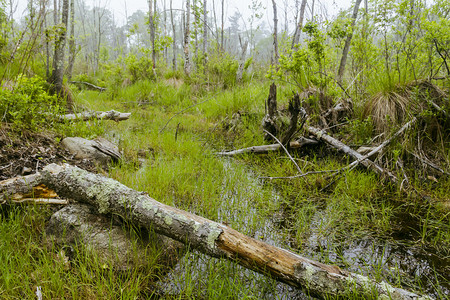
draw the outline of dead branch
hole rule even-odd
[[[269,152],[278,151],[282,149],[280,144],[272,144],[268,145],[254,146],[250,147],[231,151],[219,152],[215,155],[228,156],[233,156],[247,153],[264,154]],[[318,144],[318,141],[311,139],[301,137],[295,141],[289,142],[289,149],[297,149],[307,145],[314,145]]]
[[[357,160],[350,165],[356,165],[360,163],[365,167],[373,171],[379,175],[383,178],[387,178],[393,183],[398,183],[397,177],[389,171],[383,168],[377,164],[367,158],[374,154],[375,149],[365,156],[362,155],[340,141],[328,135],[321,130],[318,129],[311,126],[307,126],[306,129],[309,133],[317,137],[317,139],[322,140],[338,150],[343,152],[348,155],[349,155]]]
[[[86,85],[88,88],[98,90],[101,92],[106,91],[106,88],[97,86],[88,82],[80,81],[71,81],[69,82],[73,84]]]
[[[303,174],[302,170],[301,169],[292,157],[289,152],[284,146],[276,137],[266,130],[264,128],[264,132],[273,138],[278,143],[288,156],[289,158],[293,163],[296,167],[299,173],[302,174]]]
[[[229,227],[179,209],[160,203],[143,193],[138,192],[127,187],[112,179],[97,175],[66,164],[62,166],[53,164],[46,167],[43,172],[43,183],[52,188],[61,196],[66,196],[78,201],[88,203],[96,207],[99,213],[106,214],[110,213],[118,215],[137,225],[149,228],[184,243],[189,243],[191,247],[211,256],[230,259],[247,268],[270,275],[279,280],[295,287],[306,289],[309,294],[324,297],[345,297],[351,288],[361,295],[371,294],[375,291],[379,296],[394,299],[419,299],[420,296],[392,286],[385,282],[378,283],[368,277],[342,270],[336,266],[326,265],[303,257],[294,253],[246,236]],[[426,297],[421,299],[431,299]]]

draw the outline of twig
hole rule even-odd
[[[303,173],[301,169],[292,157],[288,151],[284,146],[274,135],[267,131],[268,130],[263,129],[263,131],[269,135],[274,139],[275,139],[277,143],[279,143],[282,148],[286,153],[291,161],[293,162],[297,169],[300,174],[304,174]]]
[[[448,172],[447,172],[438,166],[434,164],[425,158],[422,158],[415,154],[415,153],[407,151],[411,154],[417,159],[423,163],[426,164],[434,169],[435,169],[440,172],[446,175],[450,175],[450,173]]]
[[[215,97],[211,97],[203,101],[190,106],[178,112],[169,119],[164,126],[160,129],[159,133],[161,134],[167,126],[171,120],[180,114],[187,110],[196,106],[204,103],[214,98]]]

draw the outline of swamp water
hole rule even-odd
[[[370,237],[349,241],[331,241],[323,234],[322,225],[327,219],[323,209],[315,212],[309,227],[307,236],[300,249],[293,241],[288,229],[280,225],[280,197],[273,187],[266,187],[252,172],[233,161],[223,160],[225,179],[223,183],[222,201],[217,220],[250,236],[276,246],[291,250],[309,258],[330,264],[337,265],[346,270],[366,275],[395,285],[399,284],[405,289],[413,291],[419,289],[424,293],[438,299],[446,299],[450,297],[450,258],[441,258],[431,250],[404,243],[400,240],[385,241]],[[219,298],[236,295],[243,299],[247,296],[258,299],[311,299],[308,295],[301,291],[230,262],[209,257],[195,251],[190,251],[169,275],[158,283],[164,295],[190,295],[207,299],[212,297]],[[400,231],[410,232],[415,225],[399,219]],[[261,205],[274,206],[273,214],[267,215],[267,208],[261,209]],[[236,173],[243,177],[236,179]]]

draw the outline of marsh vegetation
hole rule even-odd
[[[359,9],[360,2],[332,17],[315,14],[313,8],[305,22],[301,3],[292,1],[292,9],[297,7],[296,20],[279,33],[261,25],[262,2],[252,1],[252,16],[245,31],[236,13],[220,26],[223,3],[186,1],[182,9],[166,9],[166,2],[151,1],[148,15],[136,12],[123,27],[114,23],[106,7],[88,7],[83,1],[62,1],[61,13],[74,11],[75,27],[70,27],[70,16],[54,24],[52,18],[60,12],[45,1],[29,1],[28,18],[15,21],[2,1],[0,45],[1,76],[0,101],[0,180],[35,172],[52,162],[77,164],[84,169],[110,177],[163,203],[229,226],[251,237],[324,263],[439,300],[450,298],[450,70],[450,8],[448,1],[369,1]],[[100,261],[98,253],[81,243],[63,247],[48,241],[45,227],[57,207],[13,203],[2,191],[0,222],[0,299],[33,299],[38,291],[47,299],[309,299],[308,287],[297,289],[223,259],[213,258],[188,247],[174,267],[158,259],[163,250],[148,246],[145,266],[121,271]],[[118,145],[122,159],[105,167],[74,159],[58,145],[67,136],[102,137]],[[300,113],[294,133],[283,143],[287,150],[224,156],[217,153],[278,142],[263,131],[270,85],[277,83],[277,140],[282,141],[291,121],[290,101],[297,96]],[[327,134],[365,155],[389,139],[382,150],[364,158],[393,175],[396,182],[384,173],[377,174],[359,162],[348,167],[356,159],[332,147],[320,137]],[[59,117],[67,112],[112,111],[131,113],[129,120],[118,122],[103,120],[61,121]],[[107,216],[130,233],[133,243],[140,244],[143,236],[152,234],[114,216]],[[288,143],[302,137],[318,142],[298,148],[289,147]],[[69,60],[62,55],[63,66],[72,64],[64,77],[59,72],[60,51],[68,51]],[[273,0],[273,4],[288,10],[291,4]],[[349,286],[347,298],[362,298]],[[320,128],[318,136],[311,133],[309,127]],[[188,6],[192,10],[190,24],[186,15]],[[350,51],[342,53],[348,40]],[[366,297],[378,298],[376,291]],[[92,12],[93,20],[84,18]]]

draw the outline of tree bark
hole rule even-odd
[[[67,74],[69,82],[70,81],[72,77],[73,68],[75,59],[75,50],[76,52],[75,45],[75,36],[74,32],[75,28],[75,11],[74,0],[70,0],[70,28],[69,49],[69,56]]]
[[[278,52],[278,26],[277,28],[278,23],[277,12],[277,8],[275,0],[272,0],[273,9],[274,19],[273,18],[274,24],[274,31],[273,35],[274,41],[273,40],[274,50],[274,62],[275,66],[278,66],[279,55]]]
[[[345,42],[343,51],[339,67],[337,79],[338,82],[341,83],[344,74],[346,62],[347,60],[348,54],[350,47],[353,34],[353,30],[355,26],[356,20],[358,14],[360,3],[361,5],[362,0],[356,0],[352,16],[351,28],[351,32],[348,35]]]
[[[43,183],[57,192],[59,196],[68,197],[75,200],[93,205],[101,214],[115,214],[137,225],[149,228],[184,243],[189,243],[190,247],[211,256],[229,259],[245,267],[261,273],[269,275],[280,281],[295,287],[306,289],[309,294],[324,297],[347,296],[350,289],[361,295],[371,295],[375,290],[379,296],[383,295],[392,299],[419,299],[418,295],[391,286],[384,282],[378,283],[367,277],[342,270],[338,267],[323,264],[306,258],[294,253],[246,236],[229,227],[190,213],[158,202],[147,195],[131,189],[112,179],[97,175],[66,164],[62,166],[53,164],[46,167],[42,173]]]
[[[301,6],[300,9],[300,14],[298,24],[296,27],[292,43],[291,48],[292,49],[299,43],[300,35],[302,30],[304,17],[305,10],[307,2],[307,0],[302,0]]]
[[[276,137],[279,132],[280,128],[279,123],[279,114],[277,108],[277,88],[274,82],[270,87],[269,94],[265,107],[266,113],[263,119],[262,123],[262,127]],[[268,141],[274,140],[269,135],[265,135],[265,140]]]
[[[170,0],[170,12],[171,20],[173,35],[173,62],[172,60],[173,66],[173,71],[176,71],[177,69],[177,59],[176,40],[176,26],[174,20],[172,4],[172,0]]]
[[[236,77],[236,82],[241,82],[245,65],[245,61],[248,44],[248,40],[246,40],[242,46],[242,42],[241,44],[242,48],[241,57],[240,55],[239,65]],[[242,39],[239,36],[240,40]]]
[[[186,20],[185,24],[184,45],[184,56],[185,54],[184,70],[185,74],[189,76],[191,72],[191,66],[189,54],[189,50],[190,30],[190,0],[186,0]]]
[[[149,12],[149,22],[150,34],[150,38],[152,46],[152,68],[153,74],[156,78],[156,58],[155,39],[155,29],[154,14],[156,11],[154,13],[152,0],[148,0]]]
[[[207,15],[207,0],[204,0],[203,3],[203,55],[204,59],[203,64],[204,62],[204,66],[206,69],[207,59],[207,40],[208,36]]]
[[[69,0],[63,0],[61,24],[60,25],[55,42],[53,65],[52,77],[50,81],[54,86],[55,92],[58,96],[58,97],[63,96],[63,86],[64,64],[64,57],[66,41],[68,20]],[[57,12],[56,14],[55,20],[57,20]]]
[[[224,51],[224,0],[222,0],[221,3],[221,40],[220,44],[221,46],[221,50]]]

